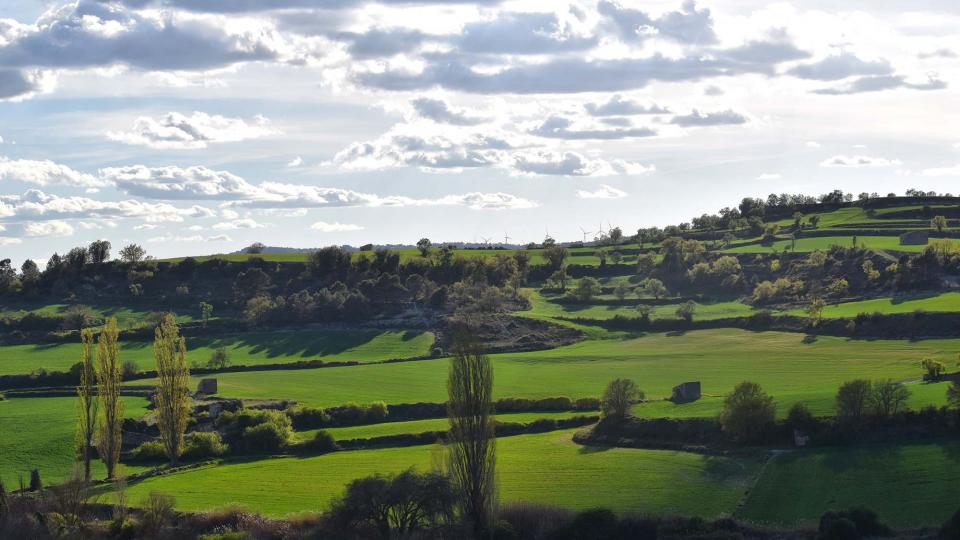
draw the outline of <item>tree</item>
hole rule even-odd
[[[645,323],[649,323],[651,314],[653,310],[651,306],[646,304],[638,304],[636,307],[639,316]]]
[[[93,264],[101,264],[107,261],[110,256],[111,242],[104,240],[97,240],[91,243],[90,243],[87,250],[89,254],[90,260]]]
[[[960,382],[956,381],[952,381],[946,392],[947,400],[949,406],[955,408],[960,408]]]
[[[64,256],[64,262],[69,269],[73,271],[80,271],[89,260],[89,254],[86,248],[78,247],[74,247]]]
[[[430,253],[432,244],[428,238],[422,238],[415,244],[420,253],[422,257],[428,257]]]
[[[79,400],[78,404],[77,449],[79,459],[83,462],[84,478],[88,482],[91,478],[91,471],[90,464],[92,456],[92,450],[95,442],[98,411],[98,400],[94,389],[97,382],[97,376],[94,365],[93,350],[93,331],[85,330],[81,332],[82,345],[79,374],[81,379],[77,391]]]
[[[810,302],[807,308],[807,312],[810,319],[810,325],[815,327],[822,321],[822,313],[827,303],[821,298],[815,296]]]
[[[725,399],[724,406],[719,419],[723,430],[738,440],[746,442],[758,442],[769,426],[773,424],[775,417],[775,406],[773,398],[765,393],[759,384],[751,382],[740,382]]]
[[[330,512],[331,521],[344,530],[352,532],[372,526],[382,539],[413,537],[419,531],[453,520],[456,495],[448,477],[435,473],[420,474],[411,469],[396,475],[384,475],[378,474],[354,480],[349,483],[342,498],[333,502]]]
[[[794,226],[794,227],[798,229],[801,228],[802,220],[804,216],[801,212],[798,211],[793,214]]]
[[[199,306],[202,321],[205,326],[212,316],[213,312],[213,305],[209,303],[205,302],[201,302]]]
[[[814,215],[809,218],[809,222],[813,228],[816,228],[821,219],[819,215]]]
[[[646,254],[639,255],[637,259],[637,274],[642,275],[649,275],[652,270],[654,269],[656,262],[655,256],[651,253],[644,253]]]
[[[207,363],[207,367],[213,369],[225,369],[230,363],[229,354],[226,347],[218,347],[213,352]]]
[[[624,378],[611,381],[606,388],[601,399],[601,410],[604,417],[622,419],[627,417],[630,413],[633,404],[639,400],[644,398],[644,394],[637,386],[633,380]]]
[[[696,309],[696,303],[691,300],[689,300],[682,304],[677,308],[676,313],[677,317],[682,319],[688,323],[692,322]]]
[[[599,259],[600,266],[602,267],[606,266],[607,259],[608,255],[608,249],[599,249],[593,255]]]
[[[836,396],[836,413],[838,418],[842,421],[850,423],[857,423],[861,421],[868,411],[872,392],[872,385],[869,380],[860,379],[849,381],[841,385]]]
[[[567,285],[568,277],[565,265],[552,273],[547,280],[548,284],[565,292]]]
[[[122,379],[121,365],[118,355],[118,331],[116,317],[111,317],[107,321],[97,340],[97,368],[96,373],[100,415],[100,429],[98,443],[98,452],[107,469],[107,479],[113,479],[116,466],[119,460],[122,440],[121,433],[124,405],[120,395]]]
[[[450,427],[448,434],[449,470],[459,495],[462,514],[470,521],[478,538],[494,523],[496,499],[496,444],[493,415],[493,367],[488,357],[483,353],[471,338],[462,332],[455,340],[448,378],[448,401],[447,405]]]
[[[948,227],[948,222],[944,215],[937,215],[931,219],[931,227],[936,228],[938,232],[942,232],[944,228]]]
[[[146,256],[146,250],[137,244],[131,243],[122,248],[119,253],[121,260],[128,263],[137,263],[143,260]]]
[[[157,422],[164,447],[171,464],[176,464],[183,451],[184,436],[189,418],[191,403],[189,388],[190,376],[186,358],[186,349],[185,340],[179,333],[179,328],[172,314],[166,314],[161,323],[155,330],[154,353],[157,370],[157,381],[155,399]]]
[[[623,239],[623,235],[622,231],[620,227],[614,227],[608,231],[608,237],[611,244],[617,244]]]
[[[25,260],[21,266],[21,280],[25,285],[35,283],[40,280],[41,274],[37,264],[31,259]]]
[[[248,254],[261,254],[267,248],[264,244],[260,242],[256,242],[245,248],[243,251]]]
[[[888,379],[889,380],[879,381],[874,383],[872,392],[870,398],[871,409],[875,415],[881,418],[887,418],[905,409],[911,393],[904,385]]]
[[[630,287],[624,282],[619,282],[614,288],[613,293],[615,297],[622,301],[626,298],[630,291]]]
[[[655,278],[648,278],[641,283],[638,290],[642,290],[647,295],[659,299],[667,295],[668,291],[663,282]]]
[[[548,262],[550,267],[555,270],[561,268],[564,264],[569,254],[567,248],[553,244],[551,244],[544,248],[542,255]]]
[[[595,296],[601,293],[602,287],[597,279],[589,276],[580,279],[573,293],[576,298],[582,301],[589,301]]]
[[[929,380],[936,381],[945,373],[945,366],[942,362],[929,358],[925,358],[921,364],[926,373],[924,375],[924,380]]]

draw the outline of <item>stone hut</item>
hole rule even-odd
[[[674,387],[672,391],[671,401],[675,403],[686,403],[698,400],[701,396],[701,384],[698,380],[693,382],[685,382]]]
[[[218,390],[217,378],[204,378],[199,381],[197,389],[197,394],[216,394]]]
[[[929,241],[929,232],[925,230],[917,230],[915,231],[909,231],[900,235],[899,240],[900,245],[927,245]]]

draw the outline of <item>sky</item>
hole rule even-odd
[[[952,0],[879,0],[770,2],[757,0],[672,1],[382,0],[4,0],[0,5],[0,258],[45,260],[54,252],[106,238],[117,248],[135,241],[156,257],[232,252],[253,242],[292,247],[452,241],[525,243],[551,236],[561,241],[591,238],[601,229],[664,226],[768,193],[903,192],[908,188],[960,193],[960,103],[956,89],[960,72],[960,4]]]

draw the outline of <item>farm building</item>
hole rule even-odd
[[[693,382],[686,382],[676,386],[672,390],[671,400],[675,403],[686,403],[698,400],[701,396],[701,384],[698,380]]]

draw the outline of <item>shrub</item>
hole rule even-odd
[[[676,314],[679,319],[680,318],[689,323],[693,321],[694,316],[696,309],[696,303],[691,300],[689,300],[676,309]]]
[[[558,426],[558,423],[556,419],[548,418],[541,418],[543,419],[538,419],[531,422],[526,426],[525,431],[529,433],[538,433],[556,430]]]
[[[151,492],[146,499],[141,502],[142,509],[141,526],[141,531],[144,537],[155,537],[172,518],[175,504],[175,500],[172,496],[155,492]]]
[[[863,507],[856,507],[845,511],[833,511],[827,512],[821,516],[819,524],[819,538],[823,539],[838,540],[856,539],[865,537],[872,538],[891,535],[891,529],[880,522],[876,513]]]
[[[132,456],[135,460],[150,461],[162,461],[167,459],[165,448],[161,441],[148,441],[135,448],[132,452]]]
[[[581,301],[588,301],[600,293],[602,289],[599,281],[595,278],[589,276],[580,279],[573,293],[574,297]]]
[[[139,373],[139,369],[136,363],[129,360],[122,363],[121,371],[123,379],[128,379],[134,376]]]
[[[221,456],[225,454],[229,451],[229,446],[224,444],[218,432],[193,432],[187,436],[183,456],[189,459],[201,459]]]
[[[786,423],[790,428],[805,432],[811,430],[816,424],[816,420],[805,404],[799,401],[793,405],[788,412]]]
[[[945,365],[941,362],[928,358],[922,361],[922,366],[925,371],[924,380],[938,380],[945,372]]]
[[[331,452],[336,450],[339,448],[333,435],[324,430],[320,430],[315,434],[313,438],[306,443],[305,447],[311,450],[319,452]]]
[[[643,398],[643,392],[639,390],[635,382],[630,379],[615,379],[609,383],[605,391],[601,400],[601,409],[604,416],[609,417],[622,419],[629,415],[631,409],[634,402]]]
[[[600,407],[600,399],[596,398],[580,398],[575,401],[574,406],[575,410],[598,410]]]
[[[258,451],[269,452],[274,452],[279,450],[287,444],[292,434],[289,428],[285,430],[282,426],[274,423],[263,423],[245,429],[243,437],[250,449]]]
[[[759,441],[769,427],[773,424],[775,417],[775,406],[772,398],[763,391],[759,384],[751,382],[741,382],[736,386],[731,394],[726,397],[720,417],[720,422],[723,430],[738,440],[746,442],[752,442]]]
[[[229,353],[225,347],[218,347],[213,352],[207,363],[207,367],[211,369],[225,369],[230,363]]]
[[[286,410],[286,414],[290,417],[293,425],[298,430],[316,429],[331,426],[333,423],[333,418],[322,409],[310,407],[297,406]]]

